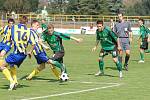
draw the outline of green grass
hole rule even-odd
[[[91,48],[94,46],[95,42],[95,36],[93,35],[74,35],[77,37],[81,37],[85,40],[80,44],[78,44],[73,41],[64,41],[64,45],[66,51],[64,59],[65,64],[67,67],[70,78],[70,81],[61,83],[55,78],[50,70],[48,64],[47,66],[45,70],[44,70],[34,78],[34,80],[29,81],[23,80],[19,80],[20,85],[16,90],[10,91],[7,90],[9,84],[8,82],[1,73],[0,76],[0,94],[1,100],[18,100],[26,98],[38,97],[54,95],[55,94],[67,93],[69,94],[58,96],[54,96],[37,99],[40,100],[149,100],[150,96],[149,94],[150,92],[150,84],[149,86],[150,78],[150,54],[146,54],[145,59],[145,63],[143,64],[138,64],[137,62],[139,59],[139,53],[137,44],[136,40],[137,40],[135,36],[134,41],[132,45],[131,57],[129,65],[129,70],[128,72],[123,70],[123,79],[120,80],[118,76],[118,72],[115,65],[112,60],[110,55],[105,58],[105,73],[108,76],[96,77],[94,75],[98,70],[98,60],[97,62],[99,50],[95,52],[91,52]],[[33,69],[33,68],[37,66],[34,56],[31,60],[27,58],[17,71],[18,71],[18,77],[19,79],[30,73]],[[84,90],[90,89],[94,89],[97,88],[99,89],[92,91],[87,91],[80,93],[75,93],[73,92],[78,92]],[[117,83],[121,85],[115,87],[103,88],[104,87],[111,86],[115,84],[108,84],[111,83]],[[50,52],[47,53],[50,57],[53,54]],[[92,83],[83,83],[85,82],[94,82]],[[70,94],[68,93],[71,92]]]

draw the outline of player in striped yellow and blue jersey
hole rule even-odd
[[[17,25],[12,26],[11,31],[11,40],[14,46],[14,50],[12,54],[11,52],[6,58],[2,65],[0,66],[0,70],[1,69],[3,73],[10,82],[10,88],[8,89],[12,90],[15,86],[16,82],[15,83],[14,77],[13,79],[9,71],[6,67],[9,65],[17,65],[19,67],[26,57],[27,56],[27,52],[26,49],[28,45],[28,42],[31,36],[30,34],[30,30],[26,27],[26,24],[28,20],[26,16],[23,16],[21,19],[19,24]],[[30,50],[33,51],[34,45],[35,44],[34,41],[32,42],[33,44],[33,48]],[[12,66],[15,69],[13,70],[15,75],[16,77],[16,69]],[[34,39],[30,39],[32,40]]]
[[[50,65],[55,65],[57,67],[61,68],[62,66],[61,64],[56,61],[50,60],[47,56],[43,48],[43,47],[47,49],[49,49],[49,47],[46,47],[42,42],[42,40],[41,42],[37,32],[36,31],[39,27],[39,22],[37,20],[33,20],[31,24],[32,26],[32,28],[30,30],[31,35],[33,35],[35,42],[35,46],[33,52],[34,55],[36,59],[38,64],[40,65],[32,71],[32,72],[26,79],[30,80],[33,76],[37,75],[39,72],[45,68],[45,63],[52,64]],[[56,69],[52,69],[52,71],[53,71],[57,78],[59,78],[59,74]],[[31,52],[30,55],[31,57]],[[52,68],[52,66],[50,67]],[[31,41],[30,42],[31,44]]]
[[[15,22],[14,19],[10,19],[12,18],[8,19],[8,25],[4,26],[0,31],[0,35],[3,35],[2,41],[0,43],[0,57],[4,57],[4,55],[10,51],[11,47],[10,36],[11,28]]]

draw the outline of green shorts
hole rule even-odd
[[[113,54],[112,55],[113,58],[118,57],[118,52],[117,48],[112,49],[114,50],[107,50],[101,49],[100,53],[100,57],[103,57],[109,54]]]

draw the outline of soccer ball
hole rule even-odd
[[[62,73],[60,77],[60,80],[63,81],[67,81],[69,78],[67,73]]]

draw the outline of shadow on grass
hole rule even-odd
[[[137,62],[140,60],[138,59],[132,59],[129,61]]]
[[[31,87],[27,85],[18,84],[16,88],[13,90],[16,90],[18,88]],[[2,85],[4,86],[0,87],[1,89],[5,89],[8,90],[9,86],[10,85]]]
[[[117,70],[119,70],[115,67],[105,67],[105,69]]]
[[[90,73],[92,74],[88,74],[86,75],[91,75],[97,77],[101,77],[105,76],[112,77],[119,77],[117,76],[107,74],[96,76],[94,75],[96,74]]]
[[[31,79],[32,80],[37,80],[42,81],[55,82],[59,82],[59,80],[58,79],[54,79],[44,78],[36,76]],[[29,75],[26,75],[22,77],[21,76],[20,80],[26,80],[26,77]]]

